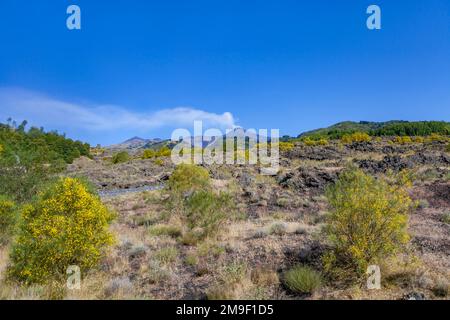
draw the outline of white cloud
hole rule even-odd
[[[129,111],[125,107],[113,105],[97,105],[82,103],[75,103],[64,101],[47,96],[43,94],[27,90],[7,87],[8,88],[0,88],[0,119],[3,121],[10,116],[17,120],[28,119],[32,125],[42,125],[48,128],[55,128],[63,126],[67,128],[94,132],[111,131],[123,129],[132,129],[143,132],[164,127],[192,127],[194,120],[202,120],[205,127],[215,127],[223,129],[236,127],[233,115],[229,111],[222,114],[213,113],[190,107],[179,107],[168,109],[162,109],[158,111],[140,112]]]

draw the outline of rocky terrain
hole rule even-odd
[[[68,175],[85,176],[101,191],[117,191],[113,194],[103,193],[103,201],[118,212],[118,217],[112,227],[117,237],[117,244],[102,265],[102,269],[86,276],[84,290],[73,293],[74,297],[95,298],[201,299],[213,297],[226,276],[240,277],[228,292],[230,298],[271,299],[365,299],[439,299],[444,297],[438,289],[448,284],[450,277],[450,223],[447,219],[450,212],[450,155],[444,142],[393,144],[382,140],[344,145],[335,141],[325,146],[307,146],[299,141],[291,151],[282,152],[281,169],[276,176],[262,176],[257,166],[216,165],[206,167],[212,177],[215,189],[232,193],[238,204],[239,218],[230,220],[216,238],[196,246],[181,238],[178,219],[170,215],[160,201],[166,197],[164,190],[119,192],[147,186],[163,186],[174,168],[168,158],[158,164],[153,160],[137,159],[114,165],[101,157],[93,159],[81,158],[68,168]],[[419,204],[409,217],[409,231],[412,236],[411,255],[397,261],[388,261],[382,268],[383,289],[379,290],[368,290],[361,284],[348,287],[328,284],[313,296],[307,297],[292,294],[279,281],[283,271],[295,264],[320,265],[320,257],[327,244],[320,233],[328,207],[324,194],[325,187],[336,180],[349,162],[374,175],[408,169],[414,174],[414,185],[410,194]],[[157,233],[155,228],[162,225],[173,227],[171,232]]]

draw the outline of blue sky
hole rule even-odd
[[[1,0],[0,5],[0,122],[11,116],[18,120],[27,119],[33,124],[66,133],[71,137],[92,143],[111,144],[135,135],[147,137],[169,137],[174,128],[192,126],[192,119],[203,119],[207,126],[225,127],[237,125],[249,128],[279,128],[282,134],[296,135],[304,131],[346,120],[450,120],[450,2],[446,0],[373,0],[257,1],[215,0],[165,1],[21,0]],[[366,8],[371,4],[380,5],[382,12],[382,30],[372,32],[366,28]],[[66,9],[72,3],[81,7],[82,30],[71,31],[66,28]]]

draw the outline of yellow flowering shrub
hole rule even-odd
[[[353,275],[361,275],[365,273],[368,265],[375,263],[393,254],[409,241],[409,237],[407,231],[408,213],[413,204],[407,190],[412,185],[405,173],[390,177],[377,179],[365,173],[359,169],[351,168],[344,171],[337,182],[328,189],[326,194],[331,210],[324,230],[333,248],[323,256],[325,270],[331,274],[337,275],[341,271],[349,272]]]
[[[328,145],[328,140],[324,138],[321,138],[317,140],[316,140],[308,137],[304,139],[304,141],[305,145],[310,146]]]
[[[71,178],[62,178],[49,188],[40,194],[34,203],[24,206],[21,212],[22,220],[19,226],[18,235],[11,252],[11,262],[8,268],[8,272],[11,278],[28,284],[35,283],[43,283],[64,276],[68,265],[77,265],[84,271],[96,266],[108,247],[113,243],[113,236],[108,230],[108,226],[114,215],[103,205],[98,197],[89,192],[87,187],[80,180]]]
[[[294,148],[294,144],[291,142],[279,142],[279,150],[282,152],[286,152],[290,151]]]
[[[371,140],[370,135],[364,132],[357,132],[350,134],[346,134],[342,136],[341,141],[341,142],[345,144],[349,144],[355,142],[367,142]]]
[[[411,137],[407,136],[398,136],[394,138],[394,142],[398,144],[409,144],[413,143],[413,141]]]
[[[13,235],[14,229],[17,222],[17,213],[14,202],[11,201],[5,197],[0,196],[0,246],[8,244],[12,235]]]
[[[431,142],[438,141],[445,142],[450,140],[449,137],[441,135],[436,133],[432,133],[432,134],[426,137],[426,142]]]

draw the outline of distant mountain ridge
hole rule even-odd
[[[374,136],[403,135],[417,136],[428,135],[435,133],[446,135],[450,135],[450,122],[442,121],[417,121],[413,122],[400,120],[394,120],[383,122],[359,121],[360,122],[348,121],[340,122],[325,128],[320,128],[302,133],[296,138],[315,137],[326,137],[332,139],[339,138],[348,133],[361,132],[366,132]],[[107,149],[114,150],[123,150],[136,151],[144,149],[158,149],[165,146],[172,147],[175,143],[168,139],[163,139],[157,138],[151,139],[147,139],[136,136],[121,143],[109,146]],[[223,139],[232,139],[241,137],[248,133],[244,128],[238,127],[223,135]],[[217,137],[209,141],[203,138],[201,143],[203,147],[213,144],[218,143]],[[259,142],[262,137],[257,133],[250,133],[249,136]],[[190,137],[191,146],[194,146],[194,140],[199,137]],[[287,137],[280,137],[281,141],[293,138]],[[270,141],[270,136],[267,140]]]
[[[137,151],[145,149],[158,149],[166,146],[170,148],[176,143],[168,139],[163,139],[157,138],[151,139],[147,139],[135,136],[120,143],[116,144],[106,147],[108,149],[114,151],[123,151],[121,150],[130,151]],[[251,138],[258,142],[261,140],[267,141],[266,137],[262,137],[257,133],[249,132],[242,128],[238,127],[228,132],[221,137],[224,139],[218,139],[214,136],[211,140],[200,137],[190,137],[190,143],[192,147],[194,147],[196,139],[200,139],[201,141],[202,148],[212,144],[221,143],[225,140],[243,137],[246,136]],[[270,137],[268,137],[267,140],[270,141]]]
[[[158,138],[150,139],[146,139],[136,136],[121,142],[122,143],[112,145],[107,147],[107,149],[114,150],[135,150],[149,148],[149,147],[158,144],[159,144],[165,140]]]

